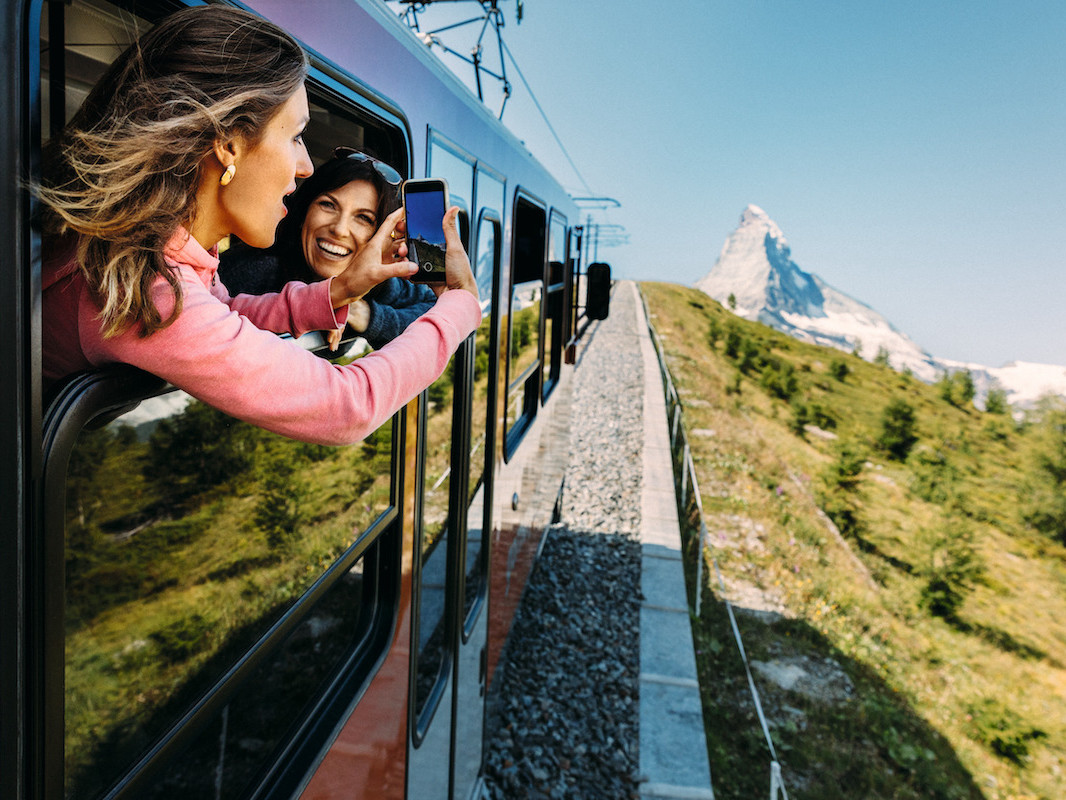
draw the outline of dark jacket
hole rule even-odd
[[[366,331],[359,334],[375,349],[379,349],[405,330],[408,325],[432,307],[437,299],[431,289],[423,284],[414,284],[399,278],[389,278],[370,291],[363,299],[368,303],[370,316]],[[317,277],[309,274],[299,276],[283,268],[277,255],[267,250],[259,250],[241,245],[237,245],[221,254],[218,274],[230,294],[262,294],[278,291],[289,280],[309,282]]]

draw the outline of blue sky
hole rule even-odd
[[[524,20],[516,24],[514,0],[499,0],[506,19],[505,42],[578,170],[576,174],[508,63],[513,90],[503,120],[574,194],[617,197],[622,207],[596,212],[595,221],[626,227],[628,244],[599,250],[618,277],[692,283],[706,273],[748,202],[762,207],[783,229],[799,266],[876,309],[935,356],[998,366],[1012,360],[1066,363],[1066,3],[1005,0],[994,2],[839,2],[675,0],[672,4],[630,0],[525,0]],[[478,11],[475,3],[446,4],[422,21],[466,19]],[[445,34],[449,45],[464,51],[477,35],[474,29]],[[445,55],[442,59],[466,80],[473,69]],[[498,111],[499,91],[487,85],[486,104]]]

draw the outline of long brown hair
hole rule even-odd
[[[45,232],[58,235],[71,230],[77,235],[77,260],[90,288],[100,302],[103,334],[111,337],[140,322],[145,336],[168,325],[181,311],[183,294],[177,278],[163,260],[163,248],[181,225],[189,228],[196,214],[196,194],[203,162],[217,139],[239,138],[254,147],[264,127],[307,78],[308,60],[296,41],[279,27],[248,12],[222,5],[187,8],[166,18],[119,57],[100,80],[60,135],[44,147],[45,176],[37,191],[45,207]],[[174,315],[163,321],[148,292],[159,276],[165,277],[176,295]]]

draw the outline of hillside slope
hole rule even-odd
[[[1066,412],[1047,408],[1018,425],[1009,415],[978,412],[964,388],[948,381],[934,386],[839,351],[806,343],[730,313],[700,291],[670,284],[641,284],[683,405],[685,427],[701,489],[710,547],[705,577],[720,566],[727,598],[747,610],[740,622],[791,797],[1054,798],[1066,796],[1066,536],[1055,467],[1066,463]],[[704,610],[695,627],[716,797],[764,796],[769,765],[716,581],[704,587]]]

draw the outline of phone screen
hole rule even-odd
[[[443,282],[445,278],[445,261],[446,247],[443,230],[443,221],[446,205],[446,186],[442,180],[429,179],[422,181],[408,181],[404,186],[404,200],[406,219],[408,254],[407,259],[418,265],[418,272],[410,279],[417,282]]]

